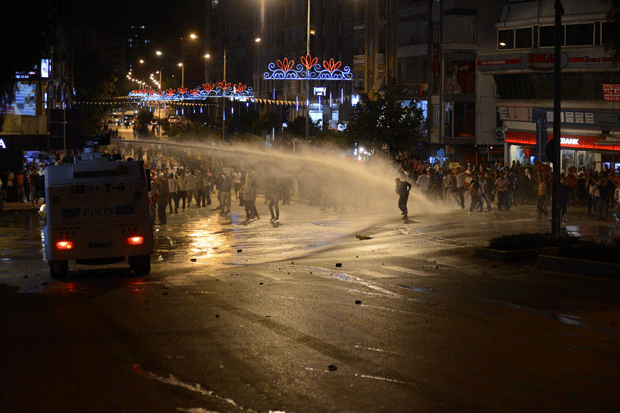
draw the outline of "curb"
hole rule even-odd
[[[529,261],[534,260],[542,254],[556,254],[559,247],[544,247],[540,248],[521,250],[516,250],[510,251],[487,248],[477,248],[474,255],[475,257],[500,262],[512,262]]]
[[[599,277],[620,280],[620,264],[605,263],[594,261],[581,260],[556,256],[544,255],[538,255],[536,268],[542,270],[568,273],[580,275]]]

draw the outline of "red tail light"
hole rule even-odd
[[[74,248],[74,246],[75,246],[73,241],[59,240],[61,241],[57,241],[55,245],[57,250],[70,250]]]
[[[130,246],[134,246],[143,245],[144,243],[144,237],[138,235],[134,235],[125,239],[125,244]]]

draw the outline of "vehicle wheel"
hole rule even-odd
[[[49,261],[50,269],[50,275],[52,279],[61,279],[65,277],[68,271],[68,261],[64,260],[66,261]]]
[[[144,275],[148,275],[150,271],[150,255],[142,255],[140,256],[132,256],[128,257],[128,262],[130,267],[136,275],[142,276]]]

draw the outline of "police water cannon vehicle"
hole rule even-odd
[[[142,161],[123,161],[101,155],[97,146],[109,144],[109,135],[98,135],[89,141],[80,158],[74,158],[73,163],[46,167],[45,175],[46,223],[44,230],[45,246],[45,256],[49,263],[51,277],[57,279],[65,277],[71,260],[79,264],[101,265],[115,263],[127,260],[130,267],[138,276],[150,273],[150,257],[153,251],[153,229],[149,214],[148,192],[150,188],[150,174]]]

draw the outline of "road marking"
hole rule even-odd
[[[261,271],[257,271],[256,274],[261,277],[266,278],[267,278],[278,281],[283,281],[283,278],[274,272]]]
[[[362,275],[366,275],[378,278],[385,278],[394,277],[394,275],[382,273],[380,272],[369,270],[362,270],[361,273]]]
[[[414,275],[423,276],[428,276],[429,274],[425,272],[418,270],[397,266],[387,266],[386,268],[399,272],[402,272]]]

